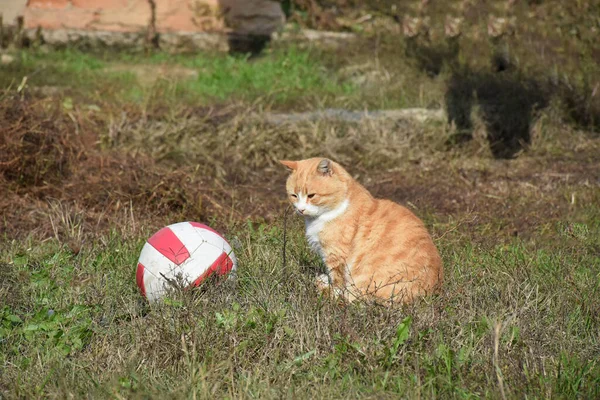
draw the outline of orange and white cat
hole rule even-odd
[[[406,208],[388,200],[376,199],[343,168],[335,162],[321,157],[297,161],[279,161],[291,170],[286,186],[288,196],[297,213],[305,218],[307,240],[313,249],[321,255],[327,268],[327,274],[318,277],[317,286],[323,291],[329,291],[351,302],[366,295],[389,301],[407,303],[419,296],[433,292],[442,283],[443,269],[440,256],[423,222]]]

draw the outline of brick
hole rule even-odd
[[[253,34],[268,35],[280,28],[285,20],[279,2],[271,0],[156,0],[156,30],[161,33],[188,32],[232,32],[242,34]],[[25,11],[25,24],[26,28],[61,29],[76,29],[118,32],[139,32],[147,29],[151,18],[151,8],[148,0],[30,0]]]
[[[57,29],[74,29],[119,32],[137,32],[147,29],[151,16],[151,12],[147,0],[120,0],[124,6],[110,8],[78,7],[73,6],[62,10],[34,8],[27,8],[25,12],[25,28]],[[110,5],[116,4],[117,0],[99,1],[99,3]]]
[[[55,9],[62,9],[67,8],[70,4],[70,0],[30,0],[27,4],[27,8]]]
[[[44,9],[26,8],[24,19],[25,21],[25,28],[37,29],[38,27],[44,29],[87,29],[95,17],[92,13],[73,10],[66,12],[62,10],[48,10]]]
[[[128,0],[71,0],[73,7],[88,9],[104,10],[111,9],[121,9],[127,7],[129,2]]]
[[[147,0],[128,0],[125,8],[111,9],[103,9],[90,27],[94,29],[121,32],[135,32],[148,28],[151,17],[151,10]]]
[[[202,31],[221,30],[225,27],[221,18],[219,18],[219,2],[215,0],[156,0],[156,28],[158,32],[193,32]]]

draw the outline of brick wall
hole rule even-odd
[[[69,29],[115,31],[120,32],[137,31],[146,29],[151,19],[151,11],[147,0],[29,0],[24,14],[25,20],[25,28],[60,29]]]
[[[137,32],[151,30],[157,33],[196,32],[226,32],[264,34],[269,34],[283,26],[284,18],[279,2],[272,0],[0,0],[0,13],[6,15],[4,23],[11,23],[16,15],[24,15],[25,29],[102,31],[111,32]]]

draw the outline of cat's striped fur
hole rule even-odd
[[[312,158],[299,161],[280,161],[291,170],[286,186],[289,198],[298,213],[305,217],[307,239],[312,248],[320,254],[326,264],[328,275],[317,278],[317,286],[324,291],[330,291],[351,301],[364,296],[374,296],[379,299],[408,303],[418,296],[433,292],[442,283],[443,271],[441,258],[423,222],[406,208],[389,200],[376,199],[339,164],[325,158]]]

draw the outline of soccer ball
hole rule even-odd
[[[204,280],[213,274],[233,276],[237,265],[237,261],[230,245],[218,232],[203,224],[195,222],[181,222],[164,227],[154,234],[145,244],[141,252],[137,267],[136,280],[141,293],[151,302],[160,299],[171,287],[189,287],[198,286]]]

